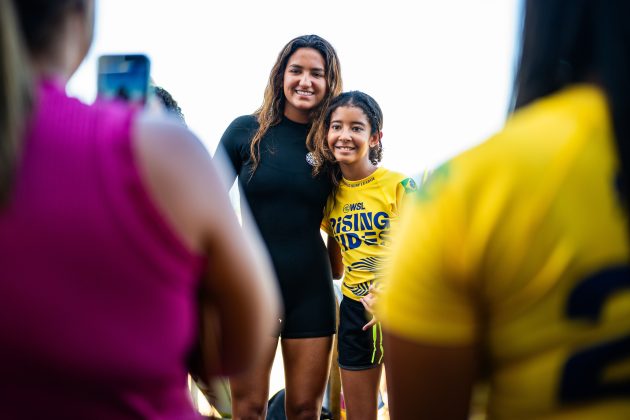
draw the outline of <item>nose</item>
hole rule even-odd
[[[339,139],[342,141],[350,141],[351,139],[351,133],[350,129],[344,128],[341,132],[339,136]]]
[[[302,76],[300,80],[300,86],[311,86],[312,82],[310,76],[306,71]]]

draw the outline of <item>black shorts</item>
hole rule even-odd
[[[338,361],[339,367],[348,370],[363,370],[370,369],[377,366],[383,362],[383,348],[381,324],[377,323],[366,331],[362,331],[362,327],[373,317],[365,309],[361,303],[345,296],[340,303],[340,314],[338,338]]]
[[[336,330],[336,305],[332,286],[332,281],[316,293],[296,297],[295,295],[290,299],[283,295],[284,301],[285,311],[279,322],[279,327],[276,336],[280,336],[283,338],[313,338],[331,336],[335,334]]]

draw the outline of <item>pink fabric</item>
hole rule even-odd
[[[142,418],[179,419],[196,417],[187,395],[185,361],[192,342],[196,325],[196,306],[194,298],[204,260],[187,249],[154,206],[139,176],[130,139],[133,112],[120,104],[100,104],[88,106],[66,96],[62,86],[45,80],[40,84],[36,108],[25,138],[23,156],[10,205],[0,210],[0,394],[0,418],[31,417],[39,414],[52,418]]]

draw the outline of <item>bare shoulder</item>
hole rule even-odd
[[[206,148],[194,134],[184,126],[173,120],[167,119],[162,116],[145,113],[139,115],[134,123],[132,136],[134,148],[141,176],[151,197],[160,211],[190,249],[199,253],[203,250],[205,241],[220,220],[222,214],[230,208]]]

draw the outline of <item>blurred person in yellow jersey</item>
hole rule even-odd
[[[623,0],[526,0],[520,60],[513,91],[514,110],[503,130],[481,145],[451,160],[435,171],[403,218],[385,288],[376,308],[384,329],[389,400],[391,419],[466,419],[469,415],[470,399],[476,384],[486,383],[490,387],[486,413],[490,419],[630,419],[630,287],[628,219],[630,152],[630,2]]]

